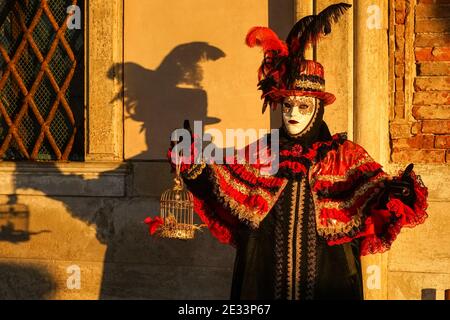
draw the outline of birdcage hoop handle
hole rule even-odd
[[[179,190],[183,189],[183,182],[181,178],[181,167],[183,155],[183,151],[181,149],[180,151],[176,153],[176,160],[175,158],[176,163],[175,164],[176,176],[174,180],[175,182],[175,189],[179,189]]]

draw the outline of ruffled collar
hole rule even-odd
[[[339,145],[343,144],[347,139],[347,133],[340,133],[331,137],[325,141],[322,140],[315,142],[308,146],[303,145],[294,139],[285,139],[284,137],[280,137],[279,168],[277,175],[275,176],[293,179],[299,178],[307,174],[308,170],[312,164],[317,162],[324,158],[329,151],[337,149]]]

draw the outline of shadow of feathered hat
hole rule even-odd
[[[264,58],[258,72],[258,88],[263,92],[262,97],[264,101],[262,113],[269,105],[273,110],[286,96],[313,96],[323,101],[324,105],[332,104],[336,99],[334,95],[325,91],[324,68],[320,63],[305,59],[305,51],[309,46],[317,44],[320,39],[331,32],[331,24],[339,19],[352,5],[344,3],[340,3],[329,6],[318,14],[304,17],[294,25],[285,42],[280,39],[274,31],[266,27],[254,27],[247,33],[246,44],[250,47],[261,46],[264,53]]]

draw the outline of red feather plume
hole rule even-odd
[[[262,46],[264,53],[271,51],[277,51],[279,56],[288,56],[288,48],[285,42],[280,39],[274,31],[269,28],[265,27],[253,27],[248,33],[246,39],[246,43],[249,47]]]

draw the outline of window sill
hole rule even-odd
[[[0,162],[0,195],[7,195],[13,194],[22,195],[28,195],[93,197],[124,197],[126,194],[126,180],[129,170],[129,165],[122,162],[72,162],[62,163],[58,162],[48,163],[43,162],[39,163],[33,162]]]
[[[73,173],[96,173],[113,172],[117,174],[127,174],[129,164],[125,162],[30,162],[15,162],[5,161],[0,163],[0,173],[15,172],[36,172]]]

